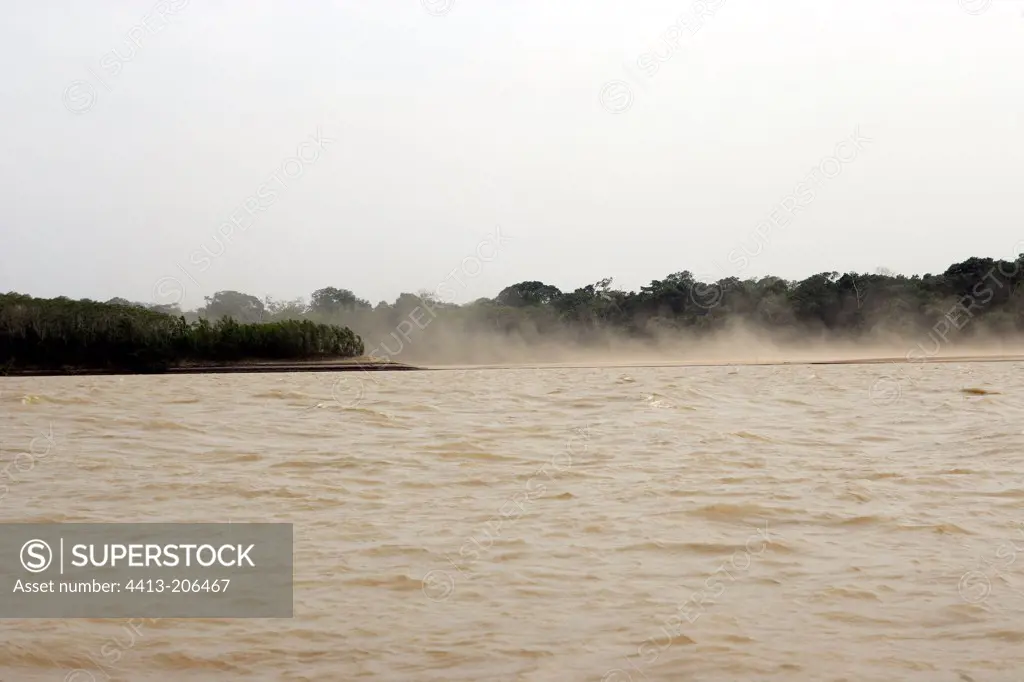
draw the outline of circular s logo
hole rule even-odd
[[[969,571],[962,576],[958,585],[958,591],[961,597],[967,602],[971,604],[979,604],[985,601],[991,593],[992,587],[990,580],[985,574],[979,571]]]
[[[422,578],[422,590],[425,596],[432,601],[437,602],[443,601],[449,598],[454,591],[455,587],[454,579],[447,572],[436,570],[431,570]]]
[[[968,14],[976,16],[985,13],[993,5],[993,0],[960,0],[959,4],[962,10]]]
[[[421,3],[427,13],[433,16],[442,16],[446,15],[451,11],[455,4],[455,0],[421,0]]]
[[[97,677],[87,670],[79,668],[68,672],[64,679],[64,682],[97,682]]]
[[[167,276],[161,278],[154,284],[153,293],[153,297],[158,303],[174,305],[181,304],[185,296],[186,292],[184,285],[176,278]]]
[[[363,381],[358,377],[350,377],[340,376],[333,384],[331,391],[332,397],[338,405],[344,409],[351,409],[357,407],[363,400],[365,393],[365,386]]]
[[[615,80],[607,83],[603,86],[599,94],[599,101],[602,107],[608,112],[614,114],[622,113],[628,110],[632,105],[634,98],[633,94],[629,86],[626,82],[619,80]]]
[[[898,402],[902,395],[902,389],[899,380],[887,375],[876,380],[869,390],[869,397],[872,403],[878,407],[888,407]]]
[[[90,84],[80,80],[75,80],[64,91],[62,99],[65,107],[68,111],[74,114],[84,114],[92,108],[96,101],[96,91]]]
[[[46,570],[52,562],[52,551],[50,547],[45,541],[34,539],[25,543],[21,548],[20,557],[21,563],[24,569],[32,573],[39,573]]]
[[[723,291],[721,287],[718,283],[712,283],[694,282],[690,288],[690,297],[694,304],[706,310],[710,310],[719,305],[723,297]]]

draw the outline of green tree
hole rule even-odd
[[[331,287],[326,287],[315,291],[311,294],[310,312],[325,316],[335,316],[343,312],[359,309],[367,309],[371,307],[368,301],[358,298],[350,290]]]
[[[226,290],[215,292],[213,296],[205,297],[206,305],[200,312],[206,318],[212,320],[218,320],[224,317],[229,317],[239,321],[247,323],[258,322],[262,320],[266,312],[263,301],[254,296],[235,291]]]

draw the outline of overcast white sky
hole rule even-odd
[[[496,258],[456,288],[458,302],[493,295],[510,283],[538,279],[568,290],[609,276],[629,290],[685,268],[704,278],[774,274],[794,279],[825,270],[935,272],[972,255],[1010,258],[1024,236],[1020,180],[1024,154],[1024,0],[970,0],[968,13],[956,0],[726,0],[694,35],[684,28],[677,48],[667,49],[661,38],[694,9],[691,0],[455,0],[429,0],[433,15],[417,0],[270,2],[266,0],[169,0],[156,12],[152,0],[45,1],[8,6],[0,32],[0,60],[6,67],[0,97],[0,244],[0,288],[43,296],[167,300],[169,278],[180,280],[189,309],[220,288],[292,298],[332,284],[374,301],[438,285],[499,226],[505,238]],[[743,242],[754,253],[754,228],[855,130],[872,141],[819,188],[814,199],[739,272],[728,256]],[[283,188],[270,178],[317,131],[334,141]],[[277,196],[253,221],[240,208],[269,178]],[[213,239],[232,212],[245,218],[224,247]],[[666,59],[652,77],[636,64],[656,47]]]

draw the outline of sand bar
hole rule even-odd
[[[655,368],[700,367],[767,366],[800,365],[864,365],[893,363],[898,364],[923,364],[994,362],[1024,362],[1024,354],[1010,355],[939,356],[908,360],[906,357],[874,357],[829,359],[752,360],[748,359],[735,361],[719,360],[685,360],[676,361],[660,360],[625,362],[607,362],[521,363],[474,365],[430,365],[419,369],[444,370],[576,369],[613,368]]]

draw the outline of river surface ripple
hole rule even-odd
[[[146,624],[128,641],[125,620],[8,620],[0,622],[0,681],[212,680],[625,681],[693,680],[1007,682],[1024,681],[1024,366],[1019,362],[938,365],[462,370],[404,373],[0,378],[2,522],[287,522],[295,525],[295,616],[289,620],[161,620]],[[15,456],[52,427],[54,447],[11,469]],[[100,650],[114,639],[120,643],[116,663]]]

